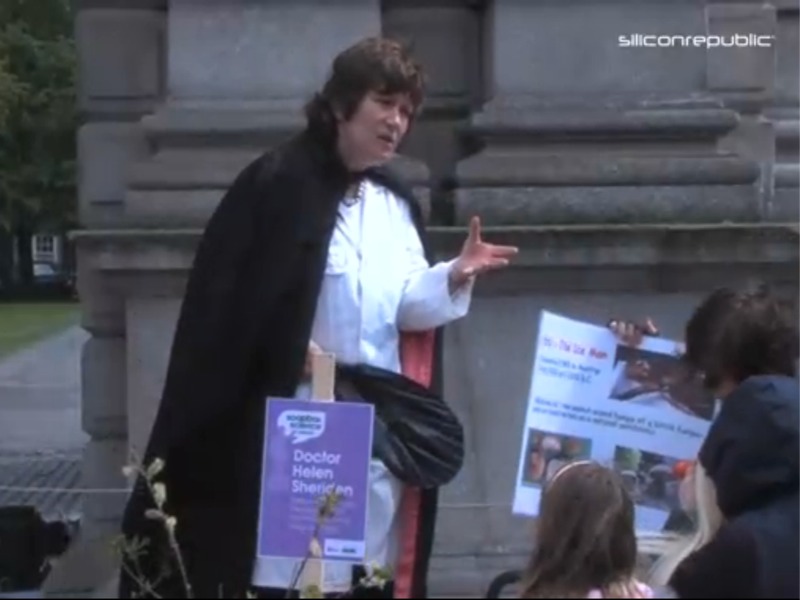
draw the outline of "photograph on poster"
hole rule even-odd
[[[680,509],[680,500],[679,491],[681,480],[679,472],[679,468],[685,461],[679,458],[666,456],[659,454],[625,446],[616,446],[613,461],[615,471],[620,474],[635,504],[644,507],[672,512]]]
[[[585,460],[590,457],[592,444],[590,439],[533,429],[529,429],[528,434],[526,464],[522,474],[522,481],[523,485],[539,487],[548,481],[565,464],[578,460]]]
[[[679,357],[618,344],[614,364],[609,399],[627,402],[633,405],[647,406],[675,411],[709,421],[713,419],[715,404],[713,396],[698,385],[696,379]]]

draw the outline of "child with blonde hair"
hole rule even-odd
[[[634,505],[620,477],[611,469],[590,461],[581,461],[566,465],[557,471],[543,492],[537,525],[535,549],[528,568],[522,578],[522,598],[651,598],[653,590],[636,580],[634,573],[637,561],[637,543],[634,525]]]

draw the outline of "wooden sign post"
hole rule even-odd
[[[319,402],[333,402],[335,398],[334,390],[335,378],[335,356],[331,353],[320,353],[312,355],[312,401]],[[312,586],[324,593],[324,578],[325,562],[321,559],[312,555],[306,563],[305,568],[300,578],[299,591]]]

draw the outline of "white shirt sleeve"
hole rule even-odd
[[[423,248],[415,227],[409,218],[405,225],[407,241],[407,250],[406,275],[402,297],[398,310],[397,319],[398,330],[407,331],[419,331],[435,328],[465,316],[469,310],[475,278],[470,279],[451,294],[448,285],[449,273],[456,259],[430,266],[424,254]]]

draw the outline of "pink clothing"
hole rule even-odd
[[[653,591],[648,585],[638,582],[634,582],[636,589],[636,593],[630,598],[653,598]],[[603,599],[604,597],[600,589],[593,589],[586,598],[593,599]]]

